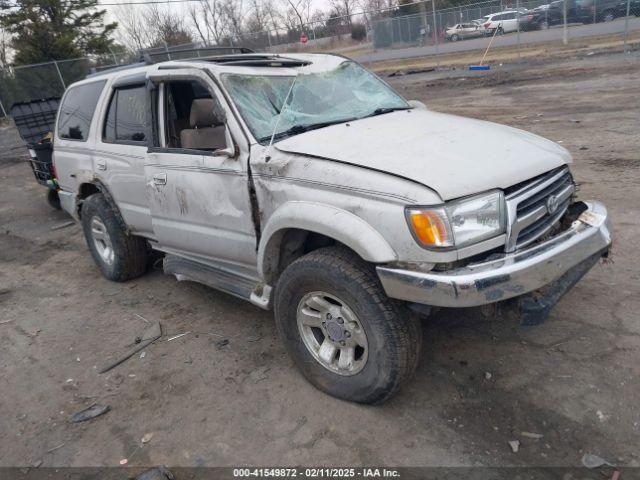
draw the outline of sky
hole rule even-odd
[[[118,21],[118,12],[127,9],[140,9],[146,7],[143,5],[123,5],[120,7],[116,7],[110,5],[103,7],[107,9],[108,21]],[[160,3],[171,12],[176,12],[177,14],[186,15],[188,3],[170,3],[165,5]],[[311,7],[311,12],[318,10],[328,11],[330,7],[329,0],[312,0]],[[106,4],[121,3],[120,0],[99,0],[98,4]],[[286,0],[273,0],[284,8],[286,4]],[[121,0],[123,1],[133,1],[138,2],[146,0]]]

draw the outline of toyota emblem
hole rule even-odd
[[[547,210],[550,215],[554,214],[557,210],[559,206],[559,202],[558,198],[554,195],[550,195],[547,199],[546,202],[546,206]]]

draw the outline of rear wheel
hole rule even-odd
[[[47,201],[50,206],[55,209],[60,210],[61,210],[61,208],[60,199],[57,191],[52,189],[49,189],[47,193]]]
[[[547,21],[543,21],[539,24],[539,27],[541,30],[545,30],[549,29],[549,23]]]
[[[122,228],[112,207],[102,194],[95,194],[88,197],[82,204],[81,215],[83,229],[88,246],[94,259],[104,276],[110,280],[122,282],[143,275],[147,268],[149,256],[149,247],[143,238],[127,234]]]
[[[421,341],[421,329],[418,320],[399,304],[387,298],[372,267],[348,250],[337,247],[328,247],[311,252],[292,263],[283,273],[277,285],[275,296],[275,315],[277,328],[293,361],[307,379],[319,389],[338,398],[366,404],[382,403],[396,393],[404,382],[411,377],[419,361]]]

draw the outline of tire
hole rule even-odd
[[[539,29],[542,30],[548,30],[549,28],[549,23],[546,21],[544,21],[539,24]]]
[[[459,40],[459,36],[457,34],[453,34],[450,38],[451,43],[452,42],[455,42]]]
[[[96,263],[105,277],[111,281],[121,282],[138,277],[145,273],[148,265],[149,249],[147,242],[142,238],[127,234],[122,228],[113,208],[102,194],[95,194],[90,196],[82,202],[81,216],[82,226],[87,244]]]
[[[294,261],[281,275],[275,291],[275,316],[277,329],[291,358],[309,382],[322,391],[340,399],[367,404],[380,404],[391,398],[414,373],[420,359],[422,339],[421,326],[416,316],[410,313],[401,303],[391,300],[386,296],[373,267],[345,248],[337,247],[325,247],[314,251]],[[337,345],[345,340],[356,342],[364,340],[365,347],[338,346],[330,364],[320,359],[320,347],[314,352],[307,345],[315,341],[318,347],[327,343]],[[339,369],[345,351],[354,347],[353,360],[347,369]],[[308,328],[297,321],[300,312],[307,312],[306,318],[313,316],[312,322],[318,327]],[[335,315],[329,315],[322,308],[310,309],[309,304],[316,305],[320,298]],[[336,328],[343,331],[336,337]],[[353,335],[346,336],[350,327]],[[347,318],[341,322],[341,315]]]
[[[499,27],[497,30],[496,34],[499,36],[500,36],[504,35],[504,31],[502,27]]]
[[[61,210],[61,208],[60,199],[57,191],[52,189],[49,189],[47,193],[47,201],[49,205],[53,208],[57,210]]]

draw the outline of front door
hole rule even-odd
[[[207,85],[197,78],[192,80],[158,82],[158,102],[159,146],[148,150],[145,166],[146,191],[152,215],[153,230],[159,246],[165,251],[216,264],[229,264],[255,271],[256,259],[256,236],[252,218],[247,169],[248,157],[245,149],[239,148],[231,135],[225,112],[215,96],[214,85]]]

